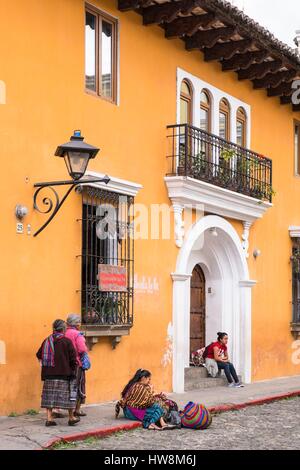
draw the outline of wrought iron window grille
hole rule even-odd
[[[299,239],[296,243],[295,241],[292,251],[291,261],[292,265],[292,294],[293,298],[292,305],[292,332],[294,324],[294,331],[300,332],[299,328],[300,326],[300,241]]]
[[[81,303],[83,327],[86,331],[97,331],[101,336],[114,336],[113,346],[119,342],[119,335],[128,334],[133,324],[134,272],[134,256],[133,223],[131,219],[130,210],[134,201],[133,197],[89,186],[81,186],[80,190],[82,194],[82,251],[81,256],[82,260],[81,277]],[[115,279],[117,284],[113,286],[109,285],[110,279]],[[109,282],[101,284],[102,280]],[[120,278],[122,282],[118,284]]]

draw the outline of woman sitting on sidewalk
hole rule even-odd
[[[210,359],[214,359],[216,361],[219,371],[224,370],[228,383],[228,387],[236,387],[238,388],[243,386],[239,381],[236,371],[233,365],[229,360],[228,353],[227,349],[228,337],[227,333],[221,332],[217,333],[218,337],[217,342],[213,343],[209,346],[206,358]]]
[[[116,405],[116,418],[117,418],[122,407],[124,415],[127,419],[142,421],[144,429],[159,430],[173,429],[177,426],[169,425],[164,421],[163,416],[165,412],[160,401],[164,395],[160,394],[155,394],[153,391],[153,387],[150,383],[151,379],[151,373],[146,370],[139,369],[125,387],[121,394],[121,400]],[[159,427],[156,423],[159,423]]]

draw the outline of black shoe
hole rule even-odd
[[[80,419],[78,418],[74,420],[69,420],[68,423],[69,426],[75,426],[79,421],[80,423]]]
[[[55,426],[58,424],[54,421],[46,421],[45,424],[46,427]]]

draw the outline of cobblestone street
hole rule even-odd
[[[265,405],[247,408],[239,411],[223,413],[214,417],[211,427],[205,431],[181,430],[158,432],[139,429],[132,431],[117,434],[111,437],[98,440],[91,439],[85,442],[79,442],[61,446],[60,449],[85,450],[176,450],[206,450],[220,449],[225,450],[233,449],[240,450],[275,450],[279,449],[294,450],[300,450],[300,398],[296,398]]]

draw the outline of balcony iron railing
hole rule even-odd
[[[166,176],[187,176],[199,180],[264,201],[272,202],[273,189],[272,188],[272,161],[265,157],[214,135],[187,124],[182,125],[173,125],[167,126],[168,132],[168,150],[169,170]]]

